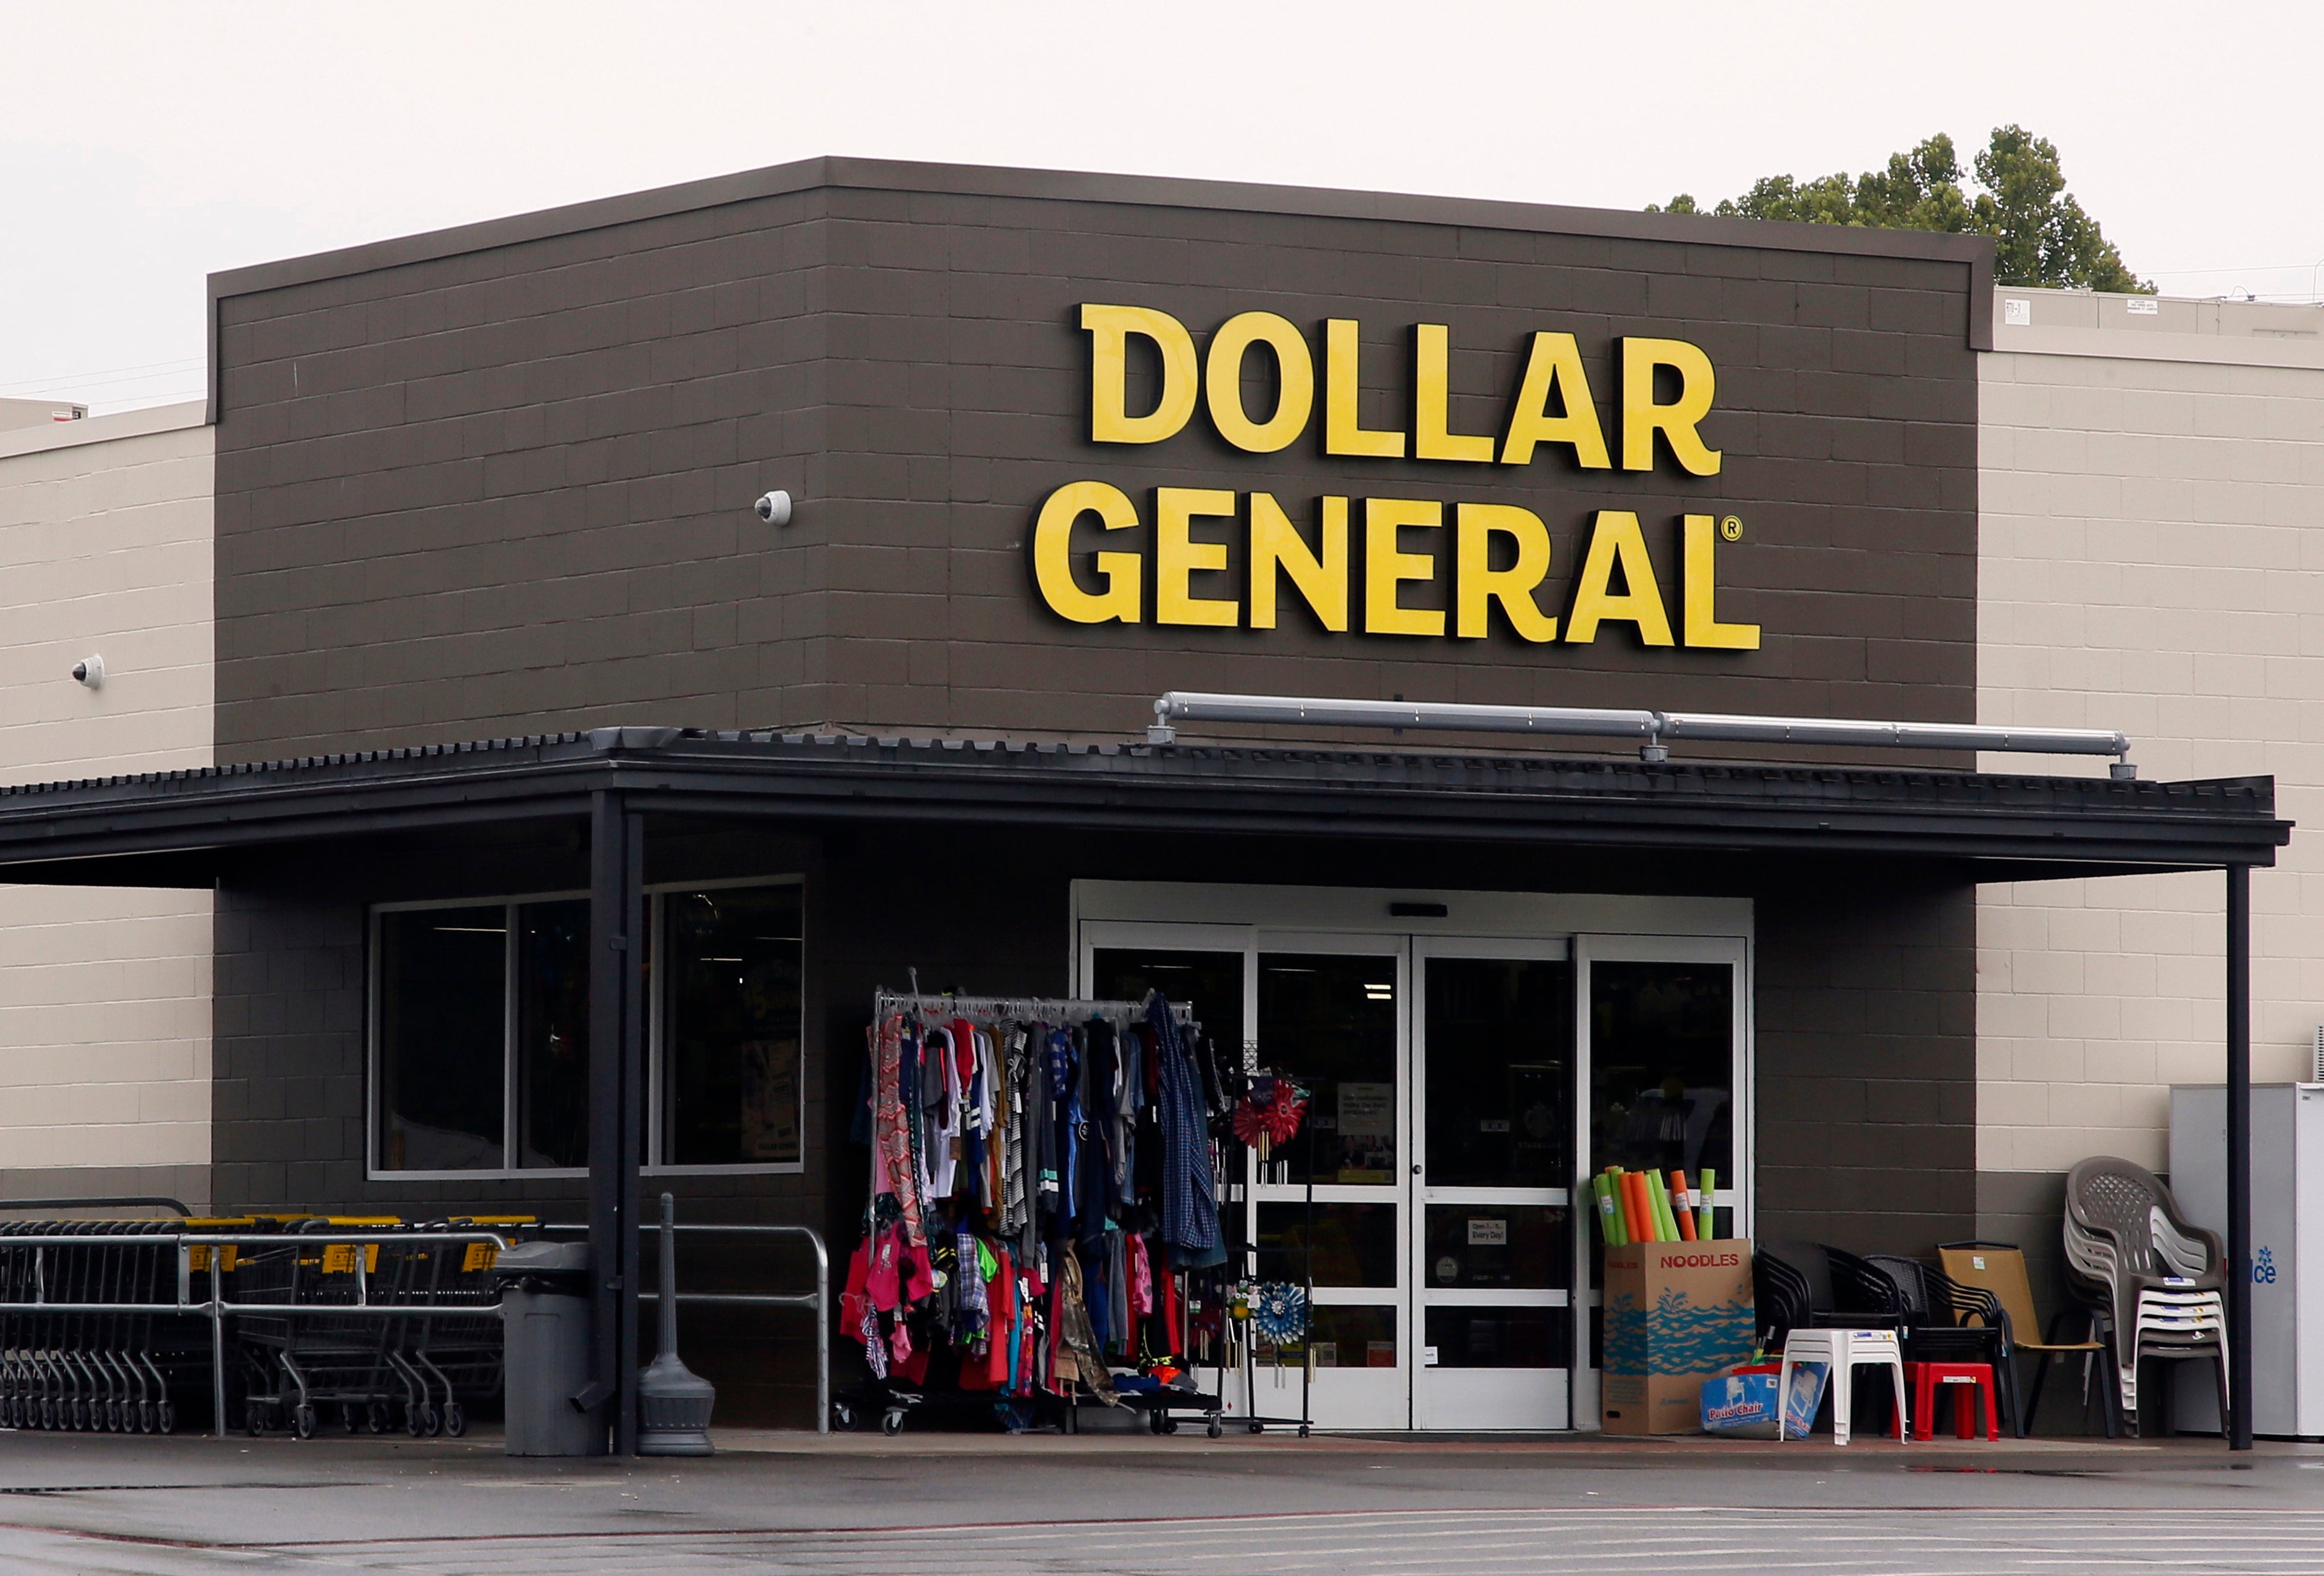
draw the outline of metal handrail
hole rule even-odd
[[[0,1213],[93,1208],[156,1207],[169,1209],[180,1218],[190,1218],[194,1212],[180,1200],[163,1195],[120,1195],[89,1197],[11,1199],[0,1200]]]
[[[830,1423],[830,1359],[829,1254],[819,1230],[802,1225],[745,1223],[678,1223],[674,1228],[675,1231],[751,1235],[798,1235],[807,1240],[816,1259],[816,1289],[810,1293],[787,1294],[679,1292],[676,1301],[713,1305],[813,1307],[816,1313],[816,1433],[827,1435]],[[585,1233],[586,1225],[551,1222],[539,1228],[544,1232]],[[641,1301],[659,1301],[659,1292],[641,1290],[636,1294]],[[641,1232],[659,1232],[659,1223],[640,1221]]]
[[[367,1254],[353,1256],[359,1301],[352,1304],[289,1304],[230,1302],[223,1296],[223,1253],[211,1252],[208,1265],[210,1295],[201,1302],[191,1299],[191,1249],[197,1247],[300,1246],[488,1242],[503,1252],[510,1246],[507,1236],[493,1230],[434,1231],[374,1228],[329,1230],[299,1233],[161,1232],[107,1232],[0,1236],[0,1252],[14,1248],[88,1247],[91,1245],[171,1247],[177,1252],[179,1300],[171,1304],[51,1302],[39,1295],[30,1302],[0,1301],[0,1308],[75,1313],[125,1313],[206,1317],[211,1322],[214,1437],[226,1438],[224,1323],[227,1315],[254,1313],[272,1317],[502,1317],[502,1303],[448,1304],[438,1302],[374,1305],[368,1302]],[[36,1260],[36,1292],[46,1288]]]
[[[42,1300],[46,1276],[38,1278],[34,1301],[0,1301],[0,1308],[70,1313],[123,1313],[206,1317],[211,1323],[215,1437],[226,1438],[224,1324],[228,1315],[258,1314],[272,1317],[503,1317],[504,1304],[369,1303],[368,1255],[359,1251],[353,1256],[358,1301],[344,1304],[291,1304],[233,1302],[224,1296],[222,1252],[208,1255],[208,1297],[193,1296],[191,1251],[194,1248],[451,1243],[489,1243],[501,1252],[511,1247],[510,1234],[494,1230],[413,1230],[376,1227],[325,1229],[302,1232],[158,1231],[102,1231],[74,1234],[0,1235],[0,1253],[11,1249],[87,1248],[94,1244],[166,1248],[177,1253],[178,1301],[171,1303],[65,1303]],[[680,1223],[677,1231],[805,1237],[816,1260],[816,1289],[806,1293],[678,1293],[678,1302],[715,1305],[812,1307],[816,1313],[816,1433],[828,1433],[830,1418],[830,1260],[821,1232],[802,1225]],[[543,1232],[586,1233],[586,1224],[545,1223],[535,1229]],[[659,1293],[640,1291],[640,1300],[659,1300]],[[659,1230],[659,1225],[641,1222],[640,1230]]]

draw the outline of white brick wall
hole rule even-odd
[[[2175,779],[2273,774],[2281,815],[2304,824],[2276,868],[2253,876],[2254,1077],[2305,1078],[2314,1024],[2324,1020],[2324,357],[2313,310],[2296,319],[2229,312],[2224,330],[2154,333],[2101,297],[2093,321],[2088,298],[2034,296],[2034,328],[1997,327],[1997,351],[1981,358],[1980,722],[2121,728],[2143,777]],[[2223,1076],[2223,878],[2212,873],[2029,884],[1986,890],[1978,906],[1979,1169],[2056,1172],[2095,1152],[2165,1165],[2169,1085]],[[2024,759],[1994,757],[1988,770],[2026,770]]]
[[[0,782],[27,782],[210,765],[212,759],[212,436],[197,404],[0,434]],[[211,899],[207,891],[0,886],[0,1172],[162,1165],[205,1166],[209,1162]],[[69,677],[74,663],[102,654],[106,680],[92,692]]]

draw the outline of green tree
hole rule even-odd
[[[1800,222],[1988,235],[1997,244],[1997,281],[2005,284],[2152,294],[2154,287],[2134,275],[2099,226],[2067,189],[2056,146],[2012,124],[1997,129],[1973,164],[1978,193],[1968,195],[1952,139],[1938,133],[1908,152],[1892,154],[1884,169],[1851,177],[1843,171],[1802,182],[1788,175],[1762,178],[1739,198],[1723,199],[1709,211],[1720,216]],[[1647,211],[1704,212],[1690,194],[1681,194],[1665,205],[1649,205]]]

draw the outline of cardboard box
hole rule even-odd
[[[1702,1387],[1701,1425],[1703,1432],[1745,1438],[1775,1439],[1778,1437],[1780,1363],[1768,1362],[1741,1367],[1728,1374],[1704,1380]]]
[[[1756,1336],[1750,1242],[1740,1239],[1692,1242],[1637,1243],[1605,1249],[1601,1426],[1607,1433],[1635,1435],[1699,1432],[1703,1382],[1748,1360]]]

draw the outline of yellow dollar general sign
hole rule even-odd
[[[1742,535],[1732,515],[1721,530],[1710,513],[1680,516],[1681,585],[1675,631],[1635,511],[1596,511],[1564,620],[1542,613],[1536,594],[1552,574],[1551,535],[1537,513],[1513,503],[1323,495],[1309,531],[1269,493],[1168,486],[1153,489],[1150,545],[1108,549],[1107,536],[1147,524],[1128,493],[1103,480],[1074,480],[1056,489],[1039,508],[1029,541],[1032,577],[1044,604],[1070,622],[1169,625],[1273,630],[1286,587],[1326,631],[1481,640],[1499,621],[1526,642],[1591,643],[1607,624],[1628,625],[1645,645],[1748,651],[1760,647],[1758,625],[1720,622],[1716,610],[1717,542]],[[1533,333],[1503,431],[1460,433],[1451,427],[1448,327],[1424,323],[1414,327],[1412,430],[1362,426],[1359,323],[1333,318],[1323,329],[1321,440],[1325,456],[1526,466],[1545,446],[1563,446],[1582,470],[1651,472],[1662,453],[1693,477],[1718,475],[1722,457],[1698,432],[1715,399],[1716,373],[1706,354],[1684,340],[1630,336],[1617,340],[1618,456],[1609,448],[1574,335]],[[1274,312],[1240,312],[1219,327],[1200,355],[1188,328],[1169,314],[1147,307],[1084,304],[1079,320],[1090,344],[1090,438],[1103,445],[1153,445],[1184,431],[1200,405],[1226,444],[1255,456],[1280,452],[1314,429],[1320,387],[1307,334]],[[1129,360],[1133,337],[1158,353],[1158,398],[1143,414],[1129,410]],[[1437,580],[1445,558],[1408,547],[1451,529],[1449,607],[1413,606],[1406,588]],[[1239,536],[1248,591],[1241,598],[1196,594],[1194,576],[1231,569],[1231,546]],[[1255,413],[1246,405],[1245,361],[1262,350],[1274,364],[1274,408]],[[1071,538],[1091,520],[1103,534],[1084,574],[1076,572]],[[1352,558],[1351,521],[1361,520],[1361,565]],[[1202,521],[1228,521],[1222,535],[1197,537]],[[1658,400],[1658,376],[1675,397]]]

